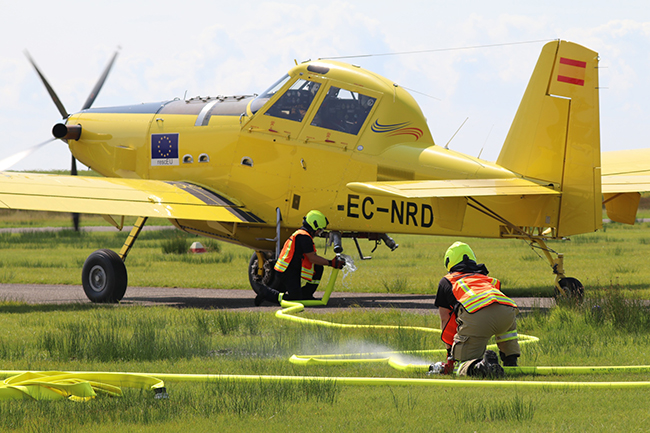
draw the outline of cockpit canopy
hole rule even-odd
[[[358,92],[331,85],[324,96],[319,96],[319,91],[326,86],[319,82],[299,78],[289,86],[279,98],[265,111],[264,115],[302,123],[315,100],[320,104],[316,112],[310,120],[310,125],[345,133],[357,135],[366,120],[376,101],[375,97],[368,96]],[[260,110],[277,92],[281,92],[291,77],[286,75],[251,102],[250,110],[254,113]]]

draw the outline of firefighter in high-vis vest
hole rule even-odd
[[[432,365],[431,370],[442,373],[454,372],[459,375],[487,377],[502,377],[504,371],[495,352],[486,348],[489,339],[494,335],[504,366],[517,366],[517,360],[520,355],[516,325],[517,306],[512,300],[501,292],[499,280],[489,277],[485,264],[477,264],[475,254],[466,243],[456,242],[448,248],[444,257],[444,264],[448,271],[447,275],[440,280],[436,297],[435,304],[439,309],[443,342],[447,345],[448,355],[448,363],[440,365]]]
[[[270,287],[263,287],[255,300],[255,304],[260,305],[264,300],[278,304],[278,293],[284,293],[283,299],[290,300],[305,300],[314,299],[314,294],[320,282],[323,272],[323,267],[327,265],[337,269],[342,269],[346,262],[342,257],[336,256],[331,260],[326,259],[318,255],[313,240],[314,236],[318,236],[327,227],[328,221],[324,214],[317,210],[312,210],[304,217],[302,227],[292,234],[285,243],[275,264],[273,280]],[[305,285],[300,284],[302,280],[306,281]]]

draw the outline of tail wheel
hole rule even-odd
[[[249,282],[253,290],[256,294],[260,294],[260,285],[270,286],[273,278],[273,267],[275,263],[270,253],[263,253],[265,258],[263,266],[263,272],[261,276],[259,273],[259,261],[257,253],[253,253],[249,263],[248,275],[249,277]]]
[[[120,301],[124,296],[127,286],[127,272],[124,263],[117,253],[111,250],[106,249],[102,249],[92,253],[85,261],[82,272],[82,282],[85,294],[92,302],[103,303],[112,303]]]
[[[562,298],[575,300],[579,302],[583,300],[584,296],[584,287],[578,279],[569,277],[566,277],[559,280],[558,285],[560,286],[561,292],[556,285],[555,290],[555,294],[556,298]]]

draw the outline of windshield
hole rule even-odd
[[[299,79],[264,113],[266,115],[301,122],[314,99],[320,87],[320,83]]]
[[[252,101],[250,107],[253,114],[257,112],[269,99],[273,97],[278,90],[289,80],[290,76],[286,74],[260,95]]]
[[[310,125],[356,135],[364,123],[376,100],[375,98],[352,91],[331,86],[324,100]]]

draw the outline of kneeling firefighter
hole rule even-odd
[[[325,264],[340,270],[345,264],[345,260],[337,255],[332,260],[328,260],[318,255],[312,237],[317,236],[327,227],[328,221],[324,214],[317,210],[311,210],[303,219],[302,227],[292,234],[285,243],[274,266],[274,276],[270,287],[262,286],[258,295],[255,299],[255,305],[260,305],[264,300],[278,304],[278,293],[285,293],[282,299],[291,300],[305,300],[314,299],[314,294],[320,282]],[[301,279],[308,281],[305,285],[301,285]]]
[[[444,257],[444,264],[449,273],[440,280],[435,302],[441,318],[442,340],[447,345],[448,357],[448,364],[438,363],[431,366],[430,371],[442,373],[454,372],[460,375],[488,377],[501,377],[504,373],[495,351],[485,349],[489,339],[494,335],[500,352],[500,356],[504,366],[517,366],[517,360],[520,355],[516,325],[517,305],[500,291],[500,281],[494,278],[488,277],[488,270],[484,264],[477,264],[475,254],[467,244],[457,241],[448,248]]]

